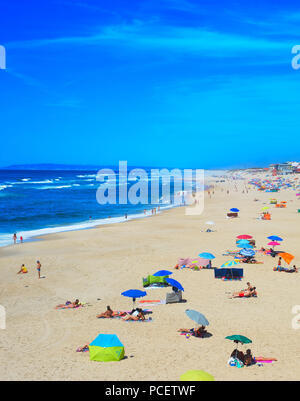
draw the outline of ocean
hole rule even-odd
[[[151,178],[146,179],[149,193],[148,203],[140,204],[110,204],[102,205],[97,202],[96,194],[100,184],[96,179],[98,171],[65,171],[53,170],[49,171],[23,170],[0,170],[0,247],[12,244],[12,237],[15,232],[18,237],[22,236],[25,241],[30,240],[37,236],[65,231],[91,228],[101,224],[110,224],[125,221],[125,214],[127,214],[127,220],[146,217],[151,215],[151,209],[160,206],[160,210],[175,207],[174,203],[164,199],[160,191],[154,203],[150,204],[150,194]],[[126,183],[128,191],[137,182],[133,180]],[[174,194],[174,185],[171,179],[170,194]],[[150,169],[146,169],[148,176],[150,178]],[[116,175],[116,182],[118,185],[118,175]],[[144,209],[148,211],[145,216]]]

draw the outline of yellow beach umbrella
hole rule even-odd
[[[263,210],[268,210],[269,208],[270,207],[266,206],[261,209]]]
[[[200,370],[190,370],[180,376],[180,381],[215,381],[214,377],[208,373],[204,371]]]

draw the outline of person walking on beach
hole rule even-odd
[[[20,243],[23,243],[23,238],[24,237],[20,236]]]
[[[14,245],[15,243],[16,245],[17,240],[17,236],[15,232],[13,236]]]
[[[40,261],[35,262],[37,263],[37,268],[38,276],[39,280],[41,278],[40,274],[41,270],[41,265]]]

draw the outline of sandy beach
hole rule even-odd
[[[0,330],[0,380],[178,380],[181,374],[190,369],[200,369],[210,373],[218,380],[300,380],[300,331],[292,328],[293,307],[300,304],[300,274],[289,274],[272,271],[276,260],[268,256],[258,254],[257,259],[264,264],[243,264],[244,277],[242,281],[224,281],[215,279],[213,270],[194,271],[187,269],[173,270],[179,257],[195,257],[203,251],[214,253],[213,268],[233,258],[222,256],[227,250],[235,250],[235,238],[240,234],[251,234],[256,241],[257,249],[268,244],[267,236],[276,234],[284,239],[281,249],[294,255],[296,266],[300,261],[299,204],[293,191],[283,190],[275,194],[260,192],[253,188],[243,193],[246,181],[237,181],[237,190],[232,180],[216,184],[212,195],[205,194],[205,210],[201,216],[186,216],[184,207],[173,209],[152,217],[85,230],[49,235],[37,241],[0,248],[0,304],[6,308],[7,320],[6,330]],[[152,306],[152,321],[147,323],[125,322],[119,319],[97,319],[95,315],[105,311],[107,304],[115,310],[131,310],[131,299],[119,295],[125,290],[132,288],[142,289],[142,278],[160,269],[169,269],[175,272],[172,277],[183,284],[186,303]],[[116,333],[124,345],[126,358],[119,362],[102,363],[90,361],[88,353],[77,353],[76,348],[92,341],[100,333]],[[254,342],[249,346],[255,356],[271,357],[279,359],[275,363],[239,369],[226,365],[235,344],[224,338],[233,334],[243,334]],[[177,329],[194,326],[184,313],[187,308],[198,310],[206,316],[210,323],[208,330],[213,336],[203,339],[180,336]],[[245,288],[247,280],[257,287],[258,297],[247,299],[228,299],[228,293]],[[56,305],[77,298],[89,305],[73,310],[55,310]],[[164,299],[169,289],[148,289],[147,299]],[[270,206],[272,221],[257,220],[262,207]],[[271,197],[287,201],[287,209],[278,209],[268,203]],[[226,214],[232,206],[240,209],[239,219],[227,219]],[[209,220],[214,220],[216,232],[207,233],[205,223]],[[42,264],[42,279],[38,280],[35,262],[39,259]],[[30,272],[21,276],[16,274],[23,262]]]

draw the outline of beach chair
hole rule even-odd
[[[182,301],[182,291],[178,291],[178,292],[167,293],[166,298],[166,304],[174,303],[178,303]]]

